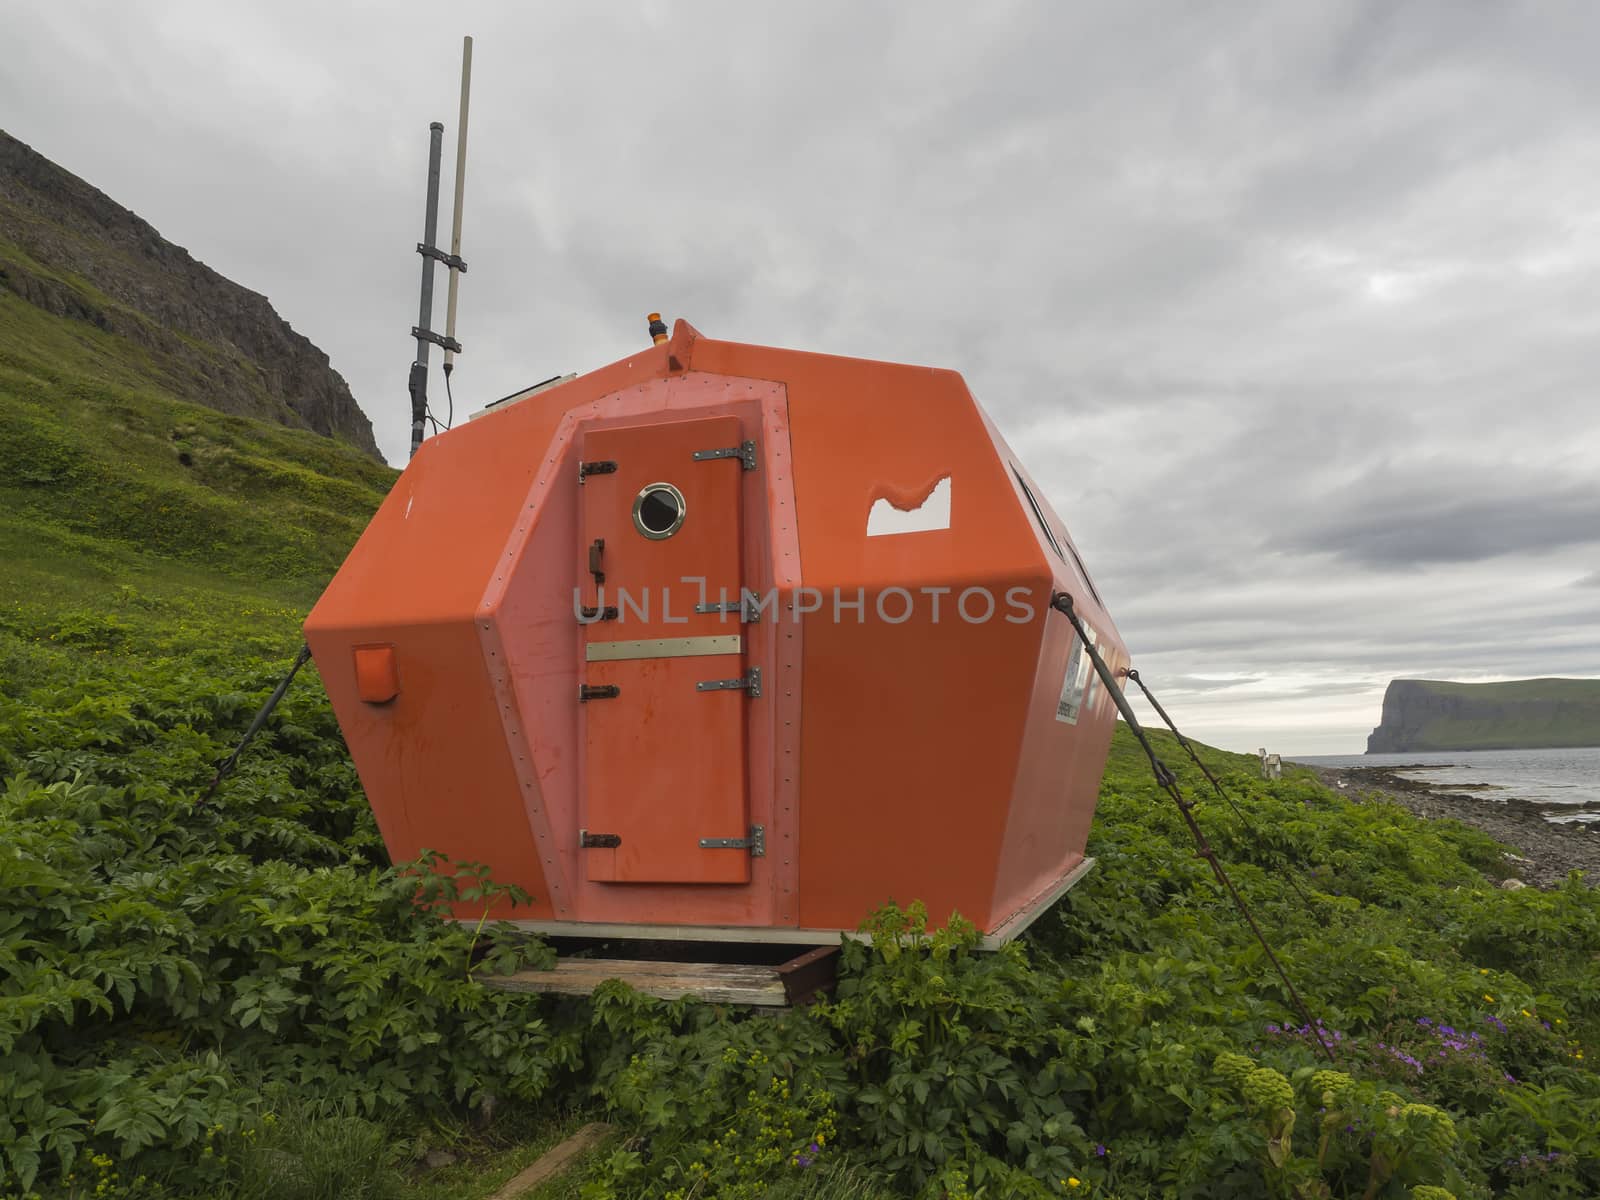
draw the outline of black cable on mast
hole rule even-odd
[[[1051,606],[1066,616],[1071,623],[1100,679],[1147,756],[1158,784],[1174,800],[1196,844],[1198,856],[1207,861],[1220,885],[1232,899],[1290,995],[1295,1007],[1331,1062],[1338,1062],[1334,1052],[1323,1035],[1321,1024],[1311,1017],[1309,1010],[1254,918],[1249,908],[1225,871],[1192,813],[1193,803],[1185,799],[1172,772],[1159,758],[1112,673],[1092,641],[1076,612],[1070,594],[1063,592],[1052,595]]]

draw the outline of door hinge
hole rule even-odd
[[[579,483],[582,484],[589,475],[615,474],[618,469],[618,462],[611,460],[580,461],[579,470]]]
[[[692,456],[695,461],[702,461],[729,458],[739,458],[745,471],[753,471],[757,468],[756,445],[755,440],[745,440],[737,447],[732,447],[695,451]]]
[[[580,685],[579,694],[580,703],[593,700],[616,698],[620,695],[620,687],[616,685]]]
[[[621,836],[613,833],[591,833],[585,829],[580,829],[580,848],[588,849],[595,848],[615,848],[621,845]]]
[[[694,613],[701,614],[739,612],[742,623],[759,623],[761,608],[754,593],[743,589],[740,599],[735,601],[710,602],[697,604],[694,609]]]
[[[749,835],[744,838],[699,838],[699,848],[710,849],[748,849],[751,857],[763,857],[765,853],[765,840],[764,825],[754,824],[749,827]]]
[[[703,692],[723,690],[745,690],[750,698],[761,697],[761,668],[757,666],[750,668],[745,675],[738,678],[701,681],[696,683],[696,690]]]
[[[591,543],[588,554],[588,569],[593,577],[597,587],[605,582],[605,574],[603,566],[603,555],[605,543],[603,538],[596,538]]]
[[[598,621],[608,621],[618,619],[619,611],[616,606],[608,606],[601,608],[590,606],[582,606],[579,610],[580,623],[590,623]]]

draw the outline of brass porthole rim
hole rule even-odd
[[[676,486],[663,480],[644,485],[636,496],[632,509],[632,517],[635,528],[642,536],[650,540],[664,540],[676,534],[683,525],[686,514],[686,503],[682,493]],[[649,497],[661,493],[667,493],[675,503],[677,514],[671,525],[663,530],[654,530],[645,524],[641,515],[642,506]]]

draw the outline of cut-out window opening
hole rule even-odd
[[[647,539],[662,540],[670,537],[681,528],[686,514],[686,506],[682,493],[670,483],[658,482],[646,485],[638,494],[634,503],[632,513],[636,530]]]
[[[1069,563],[1074,566],[1079,577],[1102,608],[1104,604],[1078,554],[1070,542],[1066,542],[1063,551],[1063,541],[1057,538],[1042,508],[1018,469],[1013,465],[1012,470],[1017,483],[1026,499],[1033,516],[1051,548],[1063,563]]]
[[[923,498],[914,505],[884,497],[876,499],[869,510],[865,536],[872,537],[899,534],[948,530],[951,526],[952,484],[951,477],[947,475],[938,480]]]

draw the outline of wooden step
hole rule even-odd
[[[558,960],[553,968],[477,977],[485,986],[501,990],[587,997],[603,982],[617,979],[643,994],[663,999],[696,998],[709,1002],[768,1007],[784,1007],[805,1002],[832,984],[838,947],[818,947],[778,965],[575,957]]]

